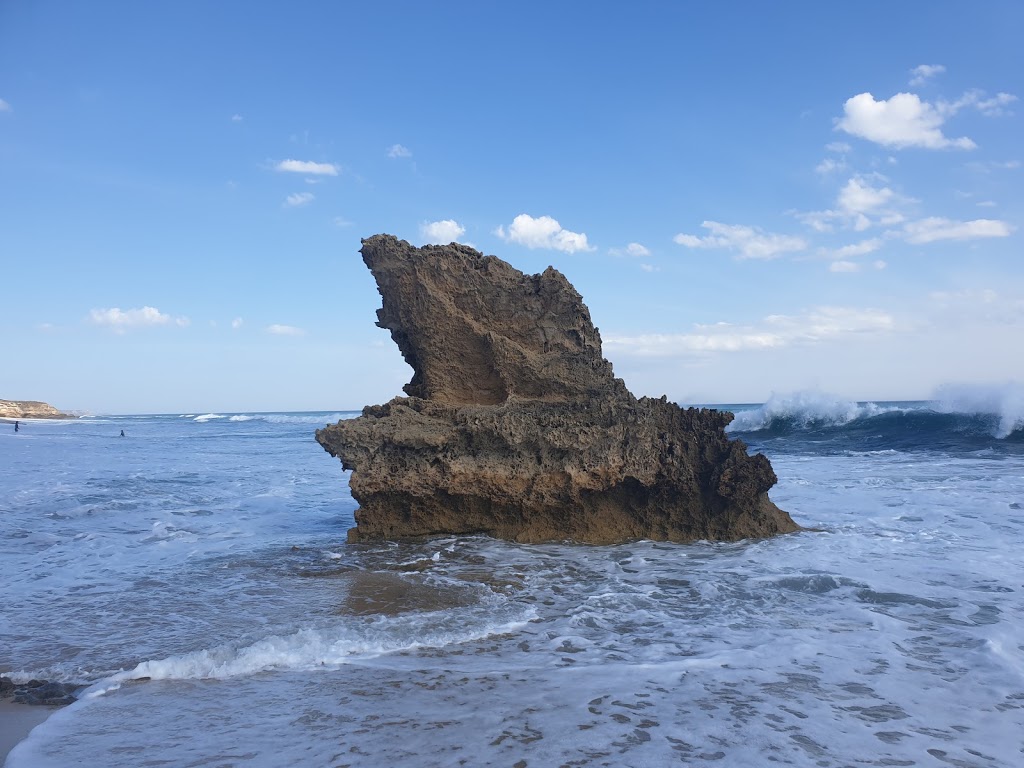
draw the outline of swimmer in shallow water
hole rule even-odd
[[[124,437],[126,436],[124,431],[123,428],[120,432],[120,437]]]
[[[14,431],[17,433],[20,429],[20,421],[16,420],[15,423],[14,427]]]

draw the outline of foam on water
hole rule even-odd
[[[206,421],[212,421],[216,419],[221,419],[226,418],[219,414],[203,414],[202,416],[198,416],[192,421],[197,421],[201,422]]]
[[[323,629],[302,629],[285,636],[274,635],[241,647],[229,644],[164,659],[141,662],[132,670],[115,674],[94,685],[94,693],[107,693],[126,681],[157,680],[223,679],[273,670],[280,671],[318,670],[350,663],[353,659],[421,648],[439,648],[518,630],[536,613],[526,606],[493,605],[484,613],[474,616],[465,611],[451,610],[404,616],[380,616],[359,624],[347,622]]]

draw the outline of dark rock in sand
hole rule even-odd
[[[64,706],[72,703],[77,699],[76,694],[83,686],[73,684],[61,683],[34,679],[24,683],[16,683],[5,677],[0,677],[0,699],[9,698],[15,703],[19,704],[49,706]]]
[[[374,276],[383,299],[378,325],[388,330],[414,372],[404,398],[364,408],[362,416],[317,431],[317,441],[351,471],[350,489],[360,505],[349,541],[480,533],[521,542],[572,541],[601,544],[640,539],[679,541],[743,539],[796,531],[798,527],[766,494],[777,478],[766,456],[747,454],[746,446],[723,432],[733,414],[711,409],[683,409],[665,399],[634,398],[602,356],[600,336],[580,295],[555,268],[529,277],[503,261],[458,244],[417,248],[386,234],[363,240],[362,257]]]

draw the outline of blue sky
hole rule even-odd
[[[1024,4],[919,2],[838,4],[690,3],[60,3],[43,0],[0,3],[0,332],[4,337],[0,398],[47,400],[61,407],[99,412],[183,412],[353,408],[390,399],[411,376],[386,332],[373,326],[380,297],[358,254],[360,238],[386,231],[417,244],[457,239],[534,274],[553,264],[580,290],[605,341],[605,353],[634,392],[690,402],[762,401],[772,394],[816,388],[851,398],[924,398],[947,382],[999,383],[1024,379],[1024,266],[1020,257],[1024,216]]]

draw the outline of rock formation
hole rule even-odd
[[[791,518],[769,500],[767,492],[777,479],[765,455],[749,456],[741,440],[729,440],[724,431],[733,414],[711,409],[683,409],[665,399],[634,398],[602,356],[600,336],[581,297],[563,275],[553,268],[529,277],[501,260],[458,244],[417,248],[386,234],[363,240],[362,257],[376,279],[383,301],[376,324],[387,329],[415,374],[404,390],[410,396],[363,409],[362,416],[317,431],[317,441],[351,471],[350,488],[360,506],[349,541],[480,533],[520,542],[571,541],[601,544],[640,539],[679,541],[743,539],[799,530]]]
[[[72,415],[63,413],[49,404],[38,401],[22,401],[0,400],[0,418],[13,419],[61,419],[76,418]]]

